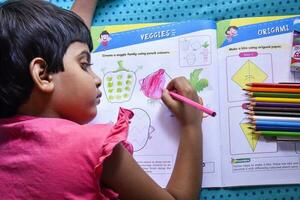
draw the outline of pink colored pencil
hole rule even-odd
[[[196,102],[193,101],[183,96],[171,91],[169,91],[170,95],[177,100],[187,103],[187,104],[192,106],[200,110],[209,115],[214,117],[216,116],[216,112],[213,111]]]

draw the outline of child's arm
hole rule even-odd
[[[93,17],[97,2],[97,0],[76,0],[71,9],[74,12],[80,16],[88,27],[90,27],[91,26]]]
[[[164,102],[177,117],[181,125],[181,137],[174,169],[166,189],[164,189],[159,186],[142,170],[130,154],[126,151],[122,145],[118,145],[114,150],[112,154],[104,163],[104,169],[101,181],[104,184],[120,194],[120,199],[125,200],[136,200],[140,199],[155,200],[194,200],[198,199],[202,176],[202,136],[201,127],[202,113],[188,105],[175,100],[165,90],[162,98]],[[178,78],[171,81],[167,88],[170,90],[176,90],[178,93],[196,101],[199,101],[197,94],[185,78]]]

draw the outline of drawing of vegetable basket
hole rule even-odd
[[[103,82],[104,90],[107,100],[112,103],[117,103],[129,101],[131,99],[132,95],[136,82],[136,77],[135,72],[129,70],[124,68],[123,65],[123,61],[118,61],[119,68],[115,71],[112,71],[105,74],[103,78]]]

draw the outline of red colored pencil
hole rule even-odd
[[[271,92],[292,93],[300,93],[300,88],[284,88],[268,87],[248,87],[242,90],[253,92]]]
[[[300,84],[290,83],[286,83],[282,84],[278,83],[250,83],[245,85],[248,85],[246,86],[253,87],[261,87],[270,88],[268,87],[275,88],[300,88]]]

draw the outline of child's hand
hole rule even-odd
[[[199,125],[202,121],[202,112],[183,102],[173,99],[170,95],[168,91],[173,91],[190,99],[201,104],[202,104],[201,98],[199,98],[196,92],[185,77],[179,77],[170,81],[170,82],[167,87],[168,88],[163,91],[162,99],[163,101],[166,105],[174,114],[181,124],[183,126],[191,126]]]

